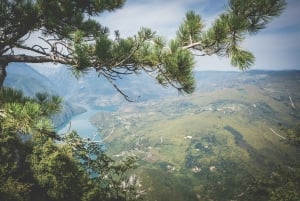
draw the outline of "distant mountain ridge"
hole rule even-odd
[[[123,102],[123,98],[103,76],[98,76],[98,74],[92,70],[77,80],[68,67],[62,65],[54,68],[44,66],[42,67],[31,67],[30,65],[22,63],[11,63],[7,69],[8,75],[4,83],[7,86],[13,86],[23,90],[26,95],[32,95],[37,92],[46,90],[52,94],[57,94],[63,96],[65,100],[71,100],[72,102],[85,103],[83,104],[90,103],[97,105],[93,99],[97,99],[98,103],[100,101],[119,104]],[[244,72],[234,71],[195,71],[194,74],[197,86],[195,91],[210,90],[216,86],[220,87],[222,86],[237,85],[243,83],[259,82],[267,77],[274,79],[279,76],[299,75],[300,70],[278,71],[249,70]],[[132,98],[141,97],[136,101],[144,101],[153,98],[157,98],[167,96],[173,96],[178,94],[176,90],[171,87],[163,87],[156,83],[156,80],[144,73],[136,75],[129,75],[115,81],[118,86],[127,94]]]
[[[53,83],[55,83],[57,92],[63,96],[67,100],[72,102],[76,102],[80,104],[89,105],[93,107],[98,107],[110,105],[118,105],[123,104],[128,102],[124,98],[103,76],[99,76],[96,72],[92,70],[78,79],[77,80],[68,67],[64,66],[61,66],[52,70],[54,71],[50,73],[50,69],[44,68],[39,69],[39,72],[47,74],[47,78]],[[115,81],[117,86],[125,93],[133,99],[135,99],[138,101],[145,101],[154,98],[171,95],[175,95],[177,94],[176,90],[171,88],[167,89],[155,83],[156,81],[152,78],[145,74],[141,74],[137,75],[129,75]]]
[[[46,92],[52,95],[62,95],[57,92],[57,86],[47,77],[41,74],[30,66],[24,63],[10,63],[7,69],[7,76],[4,83],[4,86],[14,88],[20,90],[27,96],[34,97],[36,93],[41,92]],[[54,125],[58,127],[62,125],[75,115],[80,113],[85,112],[85,109],[77,106],[66,101],[63,101],[63,108],[61,113],[57,114],[52,117]]]
[[[30,66],[24,63],[10,63],[7,68],[7,76],[4,82],[4,86],[10,87],[22,90],[25,95],[33,97],[37,92],[43,92],[47,91],[50,94],[57,94],[53,83],[46,77],[38,72]]]
[[[46,91],[51,94],[57,94],[63,97],[65,101],[97,109],[98,107],[127,104],[127,102],[124,98],[103,76],[99,76],[96,72],[92,71],[77,79],[75,77],[67,66],[62,65],[58,67],[45,66],[35,67],[38,71],[26,64],[20,63],[11,63],[8,68],[8,75],[4,84],[7,86],[12,86],[23,90],[26,95],[32,95],[37,92]],[[252,70],[243,72],[235,71],[195,71],[194,74],[196,81],[196,92],[205,92],[215,90],[224,87],[234,87],[243,84],[256,84],[265,87],[268,85],[266,78],[274,80],[278,79],[279,84],[285,77],[287,79],[300,77],[300,71],[295,70],[283,71],[270,71]],[[116,85],[125,93],[137,102],[147,101],[148,100],[178,96],[178,92],[173,87],[163,87],[156,82],[156,80],[144,73],[136,75],[128,75],[115,81]]]

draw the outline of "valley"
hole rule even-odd
[[[250,76],[241,80],[233,79],[229,82],[222,84],[222,80],[218,81],[210,91],[199,90],[191,96],[181,96],[152,100],[145,102],[122,105],[116,112],[100,112],[91,118],[92,123],[96,126],[103,137],[108,153],[118,160],[127,156],[138,156],[138,169],[134,172],[140,176],[147,191],[148,200],[244,200],[252,196],[262,200],[263,195],[250,195],[249,190],[253,177],[269,175],[277,171],[278,167],[287,168],[298,167],[299,151],[286,143],[286,133],[288,129],[300,123],[299,109],[292,107],[300,105],[299,88],[299,71],[297,75],[290,75],[288,80],[284,75],[271,76],[266,74]],[[288,97],[293,97],[293,105]]]
[[[179,95],[173,88],[164,88],[160,86],[144,74],[137,76],[129,76],[125,79],[117,81],[123,91],[137,101],[131,103],[127,102],[116,90],[100,77],[91,73],[77,79],[65,68],[58,68],[53,71],[48,71],[43,77],[43,69],[39,72],[33,70],[27,65],[21,65],[11,66],[5,85],[23,90],[26,95],[32,96],[37,92],[45,92],[61,95],[65,101],[63,112],[54,118],[54,124],[58,126],[59,133],[63,133],[70,128],[77,130],[80,135],[85,138],[92,137],[98,132],[97,140],[101,139],[105,147],[106,153],[116,161],[120,161],[129,155],[137,158],[137,168],[130,172],[141,179],[142,188],[146,190],[146,200],[169,201],[191,201],[204,200],[219,201],[238,200],[242,201],[253,200],[265,200],[270,192],[279,191],[285,194],[298,196],[300,171],[299,159],[300,157],[299,148],[289,145],[289,134],[291,130],[300,125],[300,71],[262,71],[228,72],[199,71],[194,74],[197,81],[196,91],[191,95]],[[299,136],[299,129],[295,134]]]

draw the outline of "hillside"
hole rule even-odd
[[[139,159],[139,166],[136,173],[141,177],[143,184],[147,189],[148,200],[175,201],[210,200],[264,200],[267,192],[265,184],[260,187],[258,183],[253,187],[253,179],[268,178],[277,172],[279,166],[283,169],[293,169],[298,168],[299,151],[286,143],[288,130],[300,123],[300,96],[299,91],[300,71],[269,72],[259,71],[250,71],[245,73],[229,72],[198,72],[196,75],[198,83],[198,90],[193,96],[181,96],[125,105],[116,112],[100,112],[91,119],[103,135],[104,141],[108,148],[108,152],[118,160],[122,157],[136,155]]]
[[[235,72],[195,72],[197,87],[194,95],[179,95],[173,88],[164,88],[158,85],[146,75],[130,76],[116,81],[125,93],[134,98],[139,97],[135,103],[129,103],[105,80],[92,72],[82,77],[77,80],[66,67],[52,69],[48,68],[44,75],[25,64],[14,64],[9,67],[8,77],[5,82],[5,86],[11,86],[24,90],[25,94],[32,96],[36,92],[45,91],[62,95],[67,102],[61,116],[55,117],[56,125],[66,122],[78,112],[84,112],[82,106],[90,111],[82,115],[84,128],[88,119],[87,114],[96,114],[89,119],[100,132],[108,154],[118,161],[127,156],[136,156],[138,160],[138,168],[133,172],[141,178],[142,184],[147,192],[147,200],[168,201],[225,200],[266,200],[267,194],[275,189],[282,192],[291,191],[300,192],[299,185],[299,149],[295,148],[288,144],[287,134],[295,127],[300,124],[300,84],[300,71],[257,71]]]
[[[33,96],[38,92],[43,92],[47,91],[50,94],[57,94],[54,84],[46,77],[41,74],[28,65],[23,63],[10,63],[7,68],[7,76],[5,80],[4,85],[10,87],[22,90],[25,95],[29,96]]]

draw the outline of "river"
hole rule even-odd
[[[101,107],[98,109],[87,108],[87,112],[77,115],[73,117],[62,127],[57,130],[58,134],[62,134],[67,132],[69,129],[72,130],[76,130],[78,134],[82,137],[91,137],[95,136],[96,133],[97,135],[97,128],[91,124],[90,120],[89,122],[90,117],[94,115],[99,112],[104,111],[115,111],[117,107],[115,106],[110,106],[106,107]],[[71,124],[71,129],[70,127]]]

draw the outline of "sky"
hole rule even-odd
[[[187,11],[193,10],[201,16],[205,23],[206,27],[209,27],[216,17],[223,11],[226,6],[227,0],[127,0],[123,8],[114,12],[101,14],[97,20],[103,25],[109,27],[112,33],[115,30],[119,30],[122,37],[131,36],[137,33],[141,27],[145,27],[150,28],[158,34],[163,36],[167,39],[174,37],[177,29],[182,22]],[[276,18],[269,24],[267,28],[255,35],[247,38],[242,45],[243,48],[252,52],[256,56],[256,61],[251,69],[270,70],[276,70],[295,69],[300,70],[300,0],[287,0],[287,7],[280,17]],[[197,57],[196,70],[238,70],[231,66],[229,59],[215,56],[208,56],[204,57]]]

